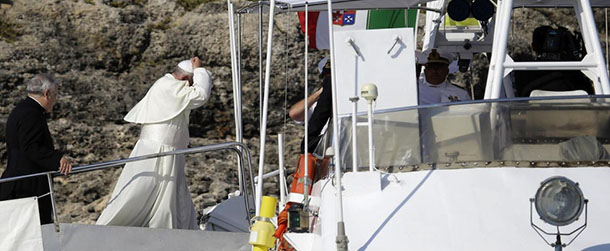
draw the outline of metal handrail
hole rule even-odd
[[[104,162],[87,165],[73,168],[69,175],[105,169],[121,166],[129,162],[132,162],[172,155],[197,153],[224,150],[231,150],[235,151],[240,159],[239,180],[239,185],[240,193],[244,194],[244,202],[247,210],[247,217],[246,219],[249,223],[251,218],[250,211],[252,210],[248,197],[248,190],[245,186],[246,181],[244,175],[244,153],[246,156],[248,161],[248,165],[250,180],[250,188],[253,194],[255,190],[253,180],[252,164],[250,151],[243,143],[237,142],[227,142],[223,143],[209,145],[160,153],[151,154]],[[0,183],[9,182],[29,178],[41,176],[47,176],[49,180],[49,185],[55,228],[58,233],[59,231],[59,225],[56,211],[52,185],[52,178],[56,176],[63,176],[59,171],[47,171],[49,172],[44,172],[0,179]]]

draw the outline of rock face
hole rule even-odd
[[[214,74],[213,95],[203,107],[192,112],[190,121],[191,147],[235,140],[234,130],[230,51],[226,1],[142,0],[18,0],[12,8],[0,10],[0,127],[0,172],[6,167],[6,148],[4,130],[6,118],[14,106],[25,97],[24,83],[37,73],[46,71],[53,74],[61,83],[59,100],[48,123],[57,147],[73,159],[75,167],[127,157],[136,142],[139,132],[139,126],[125,122],[121,119],[144,95],[152,83],[182,60],[194,56],[199,56],[208,70]],[[277,133],[284,133],[286,145],[286,164],[289,169],[295,168],[302,129],[287,117],[287,109],[303,95],[303,37],[300,33],[296,14],[279,14],[274,29],[273,65],[271,74],[265,172],[278,169]],[[93,223],[103,209],[120,173],[119,168],[57,178],[55,188],[61,222]],[[188,155],[186,171],[192,196],[198,211],[223,200],[237,188],[236,156],[228,151]],[[259,127],[258,22],[257,14],[242,15],[242,64],[244,140],[251,152],[254,167],[258,165]],[[532,30],[539,24],[559,23],[575,29],[575,22],[567,22],[563,10],[552,12],[517,10],[514,25]],[[509,45],[517,53],[528,52],[528,37],[513,33],[516,42]],[[484,83],[485,63],[475,63],[474,82]],[[310,57],[309,72],[316,72],[316,62],[323,57],[323,52],[312,51]],[[272,179],[265,185],[266,193],[277,194],[277,179]],[[310,83],[319,83],[314,73],[310,74]],[[247,1],[237,1],[235,6],[245,6]],[[601,12],[596,12],[599,19],[603,21]],[[201,4],[185,5],[186,2]]]
[[[189,11],[175,1],[154,0],[146,1],[41,1],[15,1],[13,8],[2,10],[1,27],[14,30],[16,35],[0,37],[0,130],[0,153],[1,157],[0,172],[6,167],[6,146],[4,138],[4,124],[12,108],[25,97],[25,82],[38,72],[46,71],[53,74],[60,82],[60,97],[48,124],[57,147],[73,158],[75,166],[79,166],[128,157],[139,135],[139,126],[125,122],[121,119],[144,95],[152,83],[164,74],[171,71],[179,61],[198,55],[208,70],[213,73],[214,83],[212,97],[203,107],[192,112],[190,122],[191,146],[198,146],[234,140],[233,97],[226,2],[206,2]],[[302,54],[302,39],[297,32],[297,20],[295,15],[283,15],[276,25],[275,37],[281,42],[273,50],[275,62],[291,62],[273,68],[271,87],[268,140],[277,141],[277,133],[286,130],[286,141],[293,146],[288,149],[291,154],[296,151],[302,134],[297,126],[289,121],[284,125],[284,107],[296,101],[301,90],[296,88],[303,68],[298,60]],[[120,168],[57,178],[55,187],[61,221],[91,223],[96,220],[104,206],[120,173]],[[227,194],[237,189],[236,155],[225,151],[187,156],[186,172],[193,197],[198,210],[226,199]],[[257,15],[243,16],[243,103],[244,139],[253,154],[253,165],[258,166],[259,102],[258,74]],[[274,147],[268,147],[266,172],[277,168],[277,152]],[[267,193],[277,192],[275,180],[270,180]],[[286,163],[296,163],[296,157],[287,157]],[[290,87],[286,94],[284,84],[288,81]]]

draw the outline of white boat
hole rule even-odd
[[[307,209],[297,214],[299,220],[309,222],[308,226],[297,225],[283,237],[297,250],[542,250],[547,249],[610,250],[610,237],[606,228],[610,223],[610,201],[607,197],[610,187],[606,181],[610,176],[606,135],[608,129],[608,73],[592,12],[592,7],[608,7],[609,1],[526,1],[500,0],[494,2],[495,14],[480,22],[478,27],[444,27],[448,1],[408,1],[294,1],[268,2],[271,22],[275,11],[297,11],[326,10],[330,21],[330,12],[336,10],[415,8],[427,10],[424,48],[439,48],[459,54],[460,59],[471,59],[473,53],[491,53],[484,100],[418,106],[415,71],[413,31],[408,29],[391,29],[383,31],[334,31],[329,22],[330,52],[333,74],[333,127],[330,142],[331,171],[313,185],[312,194],[299,202]],[[580,26],[587,54],[581,60],[516,62],[507,54],[507,43],[513,9],[528,7],[548,8],[573,7]],[[583,91],[561,92],[541,92],[545,97],[516,97],[512,88],[512,71],[580,70],[592,81],[594,96]],[[360,101],[352,102],[367,82],[377,84],[379,94],[374,112],[365,100],[365,89]],[[269,69],[266,70],[265,98],[268,94]],[[553,221],[548,214],[563,218],[564,222]],[[269,33],[267,59],[273,43]],[[559,212],[570,208],[572,217]],[[264,122],[260,138],[266,136]],[[268,110],[263,108],[263,122]],[[287,203],[282,194],[280,204]],[[261,157],[265,141],[261,141]],[[406,72],[408,79],[399,78]],[[265,164],[262,157],[258,166]],[[555,182],[559,187],[549,188]],[[404,56],[409,64],[400,60]]]
[[[288,0],[263,2],[241,9],[240,14],[267,10],[272,24],[275,12],[416,8],[428,10],[424,48],[441,48],[455,52],[463,59],[472,58],[472,53],[491,53],[485,96],[482,100],[418,106],[413,32],[410,28],[373,31],[354,31],[334,32],[329,24],[334,104],[332,124],[328,139],[330,151],[322,151],[319,156],[332,158],[329,171],[313,184],[312,193],[297,202],[306,205],[297,218],[308,223],[285,233],[284,238],[297,250],[547,250],[551,249],[610,250],[610,197],[610,161],[604,154],[610,146],[610,89],[607,67],[592,14],[591,7],[610,7],[610,2],[603,0],[497,0],[494,15],[481,26],[473,28],[439,29],[449,1],[391,0],[312,1]],[[166,230],[69,224],[44,225],[42,235],[46,250],[95,250],[244,250],[253,248],[250,244],[272,240],[269,232],[253,231],[247,234],[253,210],[257,224],[275,224],[276,220],[261,215],[264,159],[271,59],[272,32],[268,33],[266,68],[260,84],[264,87],[260,155],[256,188],[251,187],[252,175],[246,175],[245,163],[252,165],[248,150],[238,142],[168,153],[173,154],[226,149],[235,150],[240,156],[240,197],[227,200],[209,212],[206,231]],[[506,50],[512,9],[519,7],[540,7],[549,8],[575,6],[587,54],[581,61],[553,62],[513,62]],[[592,81],[595,95],[573,96],[574,92],[558,93],[543,97],[514,97],[510,80],[512,70],[567,70],[582,70]],[[241,141],[241,106],[238,38],[234,37],[233,17],[237,12],[228,0],[235,95],[237,139]],[[370,82],[377,84],[379,93],[375,106],[367,104],[364,98],[352,103],[348,98],[360,95],[360,88]],[[118,166],[135,158],[83,167],[82,171]],[[389,69],[401,64],[406,65],[403,72],[380,72],[373,63]],[[280,189],[280,210],[288,202],[286,187]],[[283,183],[285,176],[281,160],[279,174]],[[391,82],[405,75],[407,80]],[[385,62],[379,54],[392,58]],[[248,198],[255,193],[254,204]],[[266,246],[255,246],[259,250],[266,250]]]

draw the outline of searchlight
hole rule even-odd
[[[452,0],[447,6],[446,10],[450,18],[456,21],[463,21],[471,16],[477,20],[483,22],[487,22],[494,14],[495,10],[494,4],[489,0]]]
[[[542,237],[545,242],[558,251],[572,243],[586,227],[587,223],[587,206],[588,200],[584,196],[578,184],[567,178],[562,176],[553,176],[543,181],[537,191],[534,198],[530,198],[530,224],[538,234]],[[539,215],[541,220],[557,228],[557,233],[550,233],[544,230],[533,223],[532,216],[532,204],[534,204],[536,211]],[[568,225],[579,219],[580,216],[584,210],[585,212],[585,221],[583,225],[568,233],[561,233],[559,227]],[[574,238],[566,244],[561,242],[561,236],[568,236],[578,232]],[[556,235],[556,243],[550,243],[543,237],[541,233],[548,235]]]

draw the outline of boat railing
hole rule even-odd
[[[355,170],[364,170],[365,163],[369,163],[368,150],[374,149],[376,168],[382,170],[398,171],[419,170],[432,166],[436,168],[457,168],[499,166],[511,163],[515,166],[535,166],[542,165],[558,167],[568,166],[607,165],[610,158],[610,124],[607,119],[610,114],[610,97],[605,95],[593,96],[517,98],[501,100],[486,100],[446,104],[399,108],[375,111],[372,126],[374,147],[366,140],[358,140],[357,154],[352,153],[353,145],[352,118],[348,115],[340,117],[340,141],[343,166],[353,170],[352,159],[356,155],[357,163]],[[367,137],[367,114],[359,113],[356,121],[357,129],[355,137]]]
[[[254,189],[251,155],[249,150],[243,143],[237,142],[227,142],[223,143],[202,146],[172,151],[145,155],[97,163],[76,167],[68,174],[71,175],[110,168],[122,166],[126,163],[167,156],[174,155],[181,155],[226,150],[231,150],[237,153],[239,160],[238,178],[240,194],[243,194],[244,202],[246,209],[248,223],[251,217],[250,213],[253,209],[250,204],[246,182],[244,164],[244,158],[247,158],[250,190],[252,194],[255,190]],[[49,195],[51,199],[52,209],[55,228],[56,232],[59,232],[59,225],[54,197],[53,186],[53,177],[64,175],[57,171],[44,172],[13,177],[0,179],[0,183],[15,181],[40,176],[47,176],[49,188]]]

